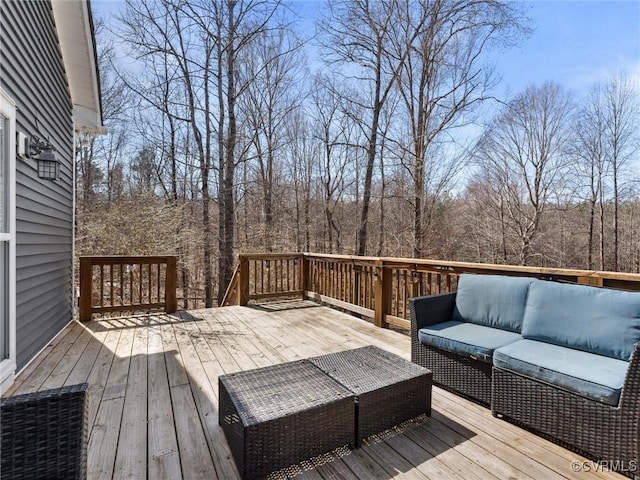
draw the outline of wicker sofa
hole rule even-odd
[[[82,384],[4,398],[0,402],[1,418],[0,425],[1,429],[0,468],[2,479],[86,479],[87,465],[88,402],[87,397],[88,384]]]
[[[433,383],[490,407],[494,415],[501,416],[598,461],[614,463],[616,470],[629,476],[640,473],[638,434],[640,430],[640,293],[618,291],[586,286],[565,284],[528,278],[462,274],[459,279],[458,292],[410,299],[412,361],[433,370]]]

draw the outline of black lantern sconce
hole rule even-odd
[[[60,163],[56,158],[55,153],[55,147],[48,141],[42,140],[37,136],[33,135],[29,140],[27,149],[31,157],[32,156],[36,156],[37,163],[38,177],[42,179],[53,180],[58,180],[60,176]]]

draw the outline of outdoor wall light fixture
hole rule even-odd
[[[29,140],[28,149],[30,156],[36,156],[37,163],[38,177],[42,179],[53,180],[58,180],[60,175],[60,162],[57,160],[54,152],[56,148],[48,141],[42,140],[37,136],[33,135]]]

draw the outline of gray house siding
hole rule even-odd
[[[37,178],[36,159],[16,159],[16,331],[17,365],[19,371],[72,319],[73,135],[72,106],[65,73],[62,64],[50,2],[46,1],[2,1],[0,7],[0,85],[17,104],[16,129],[30,136],[35,134],[49,139],[56,148],[57,158],[62,162],[60,179],[54,182]]]

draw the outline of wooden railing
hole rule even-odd
[[[240,254],[239,261],[221,306],[238,305],[246,305],[249,300],[260,300],[278,297],[302,296],[304,292],[303,285],[303,268],[304,254],[264,254],[246,255]]]
[[[288,254],[250,255],[244,254],[239,256],[239,263],[232,281],[233,288],[228,289],[223,305],[246,305],[249,301],[274,297],[297,296],[322,302],[372,319],[377,326],[386,327],[391,325],[404,329],[409,329],[408,299],[417,296],[456,291],[458,276],[463,273],[492,274],[534,277],[557,281],[630,290],[640,290],[640,274],[622,273],[452,262],[399,258],[388,258],[309,254]]]
[[[144,256],[110,257],[80,257],[80,281],[79,316],[81,321],[89,321],[94,314],[146,311],[163,309],[167,314],[177,311],[176,288],[176,256]]]

